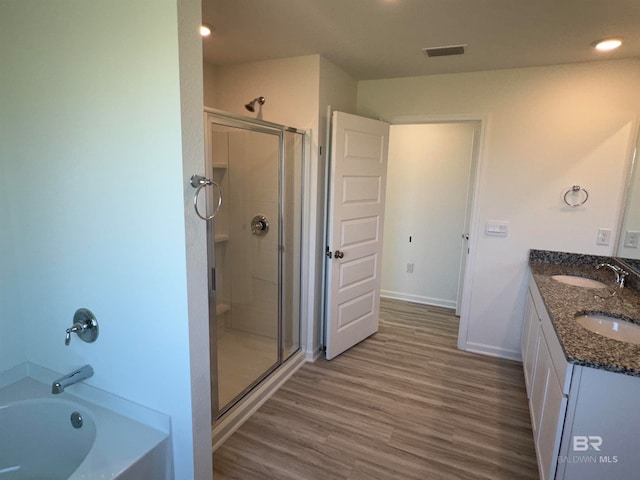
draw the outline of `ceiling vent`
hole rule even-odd
[[[465,53],[466,44],[460,44],[462,45],[440,46],[442,47],[423,48],[422,50],[425,55],[429,57],[435,57],[457,55],[461,55]]]

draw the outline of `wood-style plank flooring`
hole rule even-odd
[[[304,366],[233,435],[214,455],[214,480],[355,480],[498,479],[513,480],[538,479],[538,475],[521,365],[515,362],[462,352],[456,349],[458,321],[451,310],[383,299],[379,332],[331,361],[320,360]]]

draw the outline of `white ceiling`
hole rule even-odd
[[[215,25],[215,33],[203,41],[205,62],[221,65],[312,54],[321,54],[359,80],[487,70],[633,57],[640,58],[640,0],[203,0],[203,22]],[[466,53],[461,56],[425,58],[421,48],[467,43]],[[609,36],[624,36],[625,44],[616,51],[605,54],[594,51],[591,42]]]

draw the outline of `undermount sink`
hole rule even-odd
[[[571,275],[553,275],[551,278],[561,283],[579,287],[596,289],[599,288],[607,288],[607,285],[599,281],[587,278]]]
[[[636,344],[640,344],[640,325],[615,317],[604,314],[584,314],[576,316],[577,323],[583,328],[592,332],[615,340]]]

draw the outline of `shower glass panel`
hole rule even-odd
[[[236,117],[227,118],[209,113],[207,117],[207,173],[221,186],[223,194],[221,208],[213,221],[208,222],[208,243],[211,277],[209,289],[212,379],[212,407],[214,418],[220,417],[248,392],[300,348],[300,271],[303,135],[262,124],[246,122]],[[215,199],[207,198],[210,208]]]
[[[284,135],[284,162],[282,180],[282,198],[283,218],[287,220],[283,224],[283,247],[282,272],[283,288],[282,294],[283,356],[285,360],[300,348],[300,300],[301,274],[300,270],[302,214],[301,209],[302,187],[301,183],[302,175],[302,164],[300,160],[303,154],[303,138],[302,134],[286,131]]]

